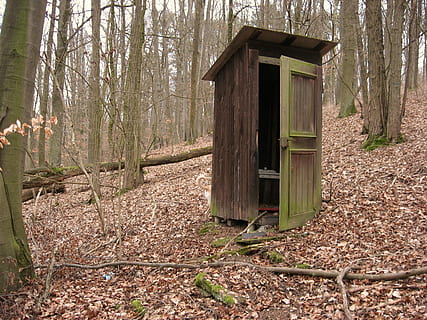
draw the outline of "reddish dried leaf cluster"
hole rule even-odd
[[[304,227],[289,231],[284,234],[307,234],[303,237],[290,237],[266,244],[269,250],[275,250],[285,257],[282,266],[306,265],[314,268],[341,270],[351,265],[351,272],[378,273],[398,271],[427,265],[427,152],[426,93],[421,91],[411,97],[402,129],[405,143],[369,152],[360,149],[364,136],[360,135],[361,121],[358,115],[343,119],[336,119],[337,109],[324,109],[323,198],[327,200],[321,213]],[[50,295],[36,315],[33,310],[38,298],[43,292],[46,269],[37,269],[39,278],[16,294],[0,300],[0,319],[133,319],[137,317],[131,305],[132,300],[140,300],[146,309],[145,319],[344,319],[340,289],[335,280],[301,276],[278,275],[257,270],[248,266],[206,267],[199,270],[126,267],[99,270],[59,269],[54,272]],[[90,191],[83,191],[80,184],[68,185],[66,194],[42,196],[36,203],[32,200],[24,205],[24,213],[35,264],[48,264],[54,247],[58,247],[55,261],[94,264],[117,260],[132,260],[152,262],[187,262],[220,251],[209,246],[211,239],[237,234],[242,229],[222,225],[204,236],[198,232],[209,219],[205,214],[207,205],[202,189],[195,185],[195,177],[210,171],[211,157],[205,156],[180,163],[149,168],[144,186],[115,197],[118,173],[106,173],[103,177],[103,198],[109,230],[107,237],[101,235],[94,205],[89,204]],[[356,319],[427,319],[426,275],[399,281],[370,283],[366,281],[346,281],[350,311]],[[192,282],[197,272],[205,272],[208,279],[238,294],[245,302],[228,307],[202,294]],[[247,257],[223,256],[225,260],[238,259],[264,265],[270,264],[262,254]],[[175,153],[189,147],[182,145],[161,152]],[[197,143],[201,146],[211,144],[208,136]],[[81,177],[69,182],[84,182]]]

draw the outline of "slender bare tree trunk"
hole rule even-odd
[[[368,38],[369,79],[370,83],[368,113],[368,138],[363,146],[368,147],[373,143],[375,139],[384,135],[387,116],[386,111],[387,111],[386,94],[385,68],[384,55],[384,51],[382,26],[381,5],[380,1],[374,0],[366,0],[366,19]]]
[[[108,23],[107,46],[108,58],[107,71],[108,69],[107,75],[108,79],[107,83],[109,91],[108,95],[108,127],[107,131],[108,143],[111,151],[110,158],[112,160],[117,158],[118,142],[116,133],[118,124],[117,123],[119,114],[117,96],[116,92],[119,81],[117,81],[117,60],[119,55],[118,51],[118,42],[115,37],[117,28],[115,18],[114,0],[110,0],[110,9]]]
[[[47,115],[49,95],[49,87],[50,69],[52,53],[53,41],[53,36],[55,24],[55,20],[57,1],[53,0],[52,5],[48,35],[46,46],[46,50],[44,58],[46,62],[44,68],[42,90],[41,94],[40,107],[40,114],[46,121]],[[39,133],[38,150],[38,166],[44,166],[46,162],[46,149],[45,126],[45,122],[41,122],[41,129]]]
[[[341,84],[340,87],[340,99],[339,103],[340,107],[338,117],[346,117],[357,112],[354,101],[355,97],[355,49],[356,47],[355,40],[356,12],[357,8],[355,0],[342,0],[341,15],[341,24],[342,66],[341,68],[342,72],[339,79]]]
[[[357,27],[356,33],[357,45],[357,52],[359,72],[360,85],[362,98],[361,113],[363,120],[362,133],[365,134],[368,132],[368,104],[369,100],[368,89],[368,75],[366,53],[366,49],[364,43],[364,33],[363,33],[360,19],[357,19],[357,23],[356,27]]]
[[[233,0],[229,0],[228,6],[227,25],[227,41],[228,43],[231,42],[233,34],[233,24],[234,20],[233,7]]]
[[[198,136],[196,120],[197,111],[198,107],[198,100],[197,102],[198,94],[198,87],[200,71],[200,57],[201,35],[203,16],[205,5],[205,0],[196,0],[195,12],[194,29],[194,33],[192,50],[191,71],[190,89],[191,93],[190,108],[190,135],[189,140],[192,144]]]
[[[418,16],[418,9],[417,0],[410,0],[409,3],[410,11],[408,33],[409,34],[408,41],[407,65],[406,72],[407,74],[405,86],[407,86],[407,89],[413,89],[417,88],[418,84],[417,78],[418,76],[418,56],[419,50],[418,48],[419,44],[418,35],[419,37]]]
[[[54,166],[60,166],[62,161],[62,148],[64,128],[65,106],[64,107],[62,98],[65,79],[65,68],[67,55],[68,39],[68,28],[71,15],[70,0],[60,0],[60,4],[59,19],[57,37],[57,47],[55,55],[55,68],[53,72],[54,80],[52,102],[52,114],[56,116],[58,120],[58,123],[50,142],[50,153],[49,151],[50,164]]]
[[[390,7],[386,10],[392,10],[392,20],[389,25],[390,31],[390,54],[389,79],[388,88],[389,96],[388,100],[389,102],[388,109],[389,107],[387,122],[387,140],[390,142],[395,143],[399,141],[401,132],[401,83],[402,57],[402,39],[404,20],[405,4],[405,0],[389,0]]]
[[[131,189],[137,186],[143,182],[143,177],[139,167],[139,161],[141,154],[141,134],[142,130],[141,125],[142,118],[141,117],[142,110],[141,101],[141,84],[142,62],[142,50],[145,39],[145,27],[144,20],[146,8],[146,0],[135,0],[135,13],[132,22],[132,28],[130,42],[130,49],[128,66],[127,70],[126,87],[126,94],[124,104],[124,123],[125,145],[125,161],[124,184],[124,188]]]
[[[91,70],[91,77],[90,81],[91,87],[91,102],[89,106],[89,127],[90,129],[88,133],[88,162],[93,164],[92,181],[94,188],[93,192],[96,192],[99,197],[101,197],[100,182],[101,141],[101,131],[103,114],[103,110],[100,91],[100,48],[101,40],[100,36],[101,14],[100,4],[99,0],[92,0],[92,47]]]

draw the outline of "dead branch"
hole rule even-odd
[[[339,276],[340,272],[333,270],[310,269],[306,269],[282,267],[277,267],[261,266],[250,263],[238,261],[219,261],[215,262],[198,264],[180,263],[156,263],[132,261],[117,261],[94,265],[90,265],[66,263],[55,265],[55,268],[62,268],[67,267],[85,269],[100,269],[108,267],[125,266],[134,266],[154,268],[172,268],[177,269],[181,268],[198,269],[209,267],[240,266],[245,266],[274,273],[284,273],[292,275],[301,275],[326,278],[336,278]],[[382,281],[402,280],[414,276],[425,274],[427,274],[427,267],[421,267],[413,269],[391,273],[376,274],[358,273],[346,273],[342,279],[357,280]],[[36,265],[35,268],[47,268],[47,265]]]
[[[352,320],[353,318],[352,314],[350,312],[348,304],[348,298],[347,293],[343,279],[350,269],[350,267],[346,267],[340,272],[337,278],[337,282],[341,290],[341,292],[343,300],[343,305],[344,313],[346,317],[348,320]]]
[[[386,306],[392,305],[404,302],[406,300],[402,299],[399,299],[395,300],[384,302],[374,306],[369,307],[365,307],[363,310],[364,312],[368,312],[372,310],[377,310]]]
[[[55,256],[58,248],[57,246],[53,249],[52,254],[51,261],[49,265],[45,283],[45,289],[43,293],[39,298],[36,304],[35,309],[37,313],[40,311],[40,308],[43,303],[49,295],[50,291],[52,277],[55,265]]]

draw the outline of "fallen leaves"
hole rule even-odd
[[[368,152],[360,149],[364,136],[360,135],[361,121],[358,115],[343,119],[336,119],[337,109],[324,108],[323,133],[323,198],[330,201],[324,203],[322,212],[305,226],[280,235],[305,235],[298,237],[288,237],[270,242],[269,246],[285,258],[279,267],[302,265],[325,270],[343,270],[350,265],[351,272],[379,274],[427,266],[427,143],[425,114],[427,94],[421,91],[408,101],[407,112],[402,128],[405,143]],[[130,303],[138,299],[146,311],[144,319],[344,319],[342,294],[336,280],[279,274],[257,270],[249,266],[226,266],[215,268],[205,265],[201,269],[141,268],[134,266],[112,266],[98,270],[64,268],[55,270],[49,296],[41,307],[40,314],[35,316],[33,309],[38,298],[43,293],[46,270],[37,269],[38,278],[15,295],[0,298],[0,319],[83,319],[132,319],[138,316]],[[102,188],[108,232],[106,238],[101,235],[95,206],[89,204],[90,191],[81,191],[81,185],[68,185],[66,194],[46,195],[24,204],[24,214],[35,264],[49,264],[53,250],[57,245],[56,263],[98,264],[121,260],[167,263],[180,263],[215,254],[220,250],[209,246],[213,239],[237,235],[243,228],[220,225],[202,236],[199,232],[208,221],[206,214],[207,204],[202,189],[195,185],[196,176],[210,171],[211,155],[180,163],[148,168],[144,185],[117,197],[112,188]],[[357,319],[424,319],[427,313],[426,275],[419,275],[409,279],[373,283],[363,280],[344,280],[350,313]],[[229,307],[201,294],[192,282],[198,272],[205,272],[212,281],[245,298],[245,302]],[[194,146],[181,145],[158,151],[166,155],[211,144],[210,137],[204,137]],[[221,257],[220,261],[239,259],[265,266],[271,265],[267,257],[257,254],[249,257]],[[102,180],[104,185],[117,185],[117,173],[105,173]],[[69,182],[84,182],[80,176]]]

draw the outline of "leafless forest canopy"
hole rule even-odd
[[[41,58],[38,68],[33,116],[58,116],[61,124],[55,130],[55,135],[62,131],[60,137],[40,142],[35,134],[29,142],[34,165],[72,163],[71,155],[77,146],[85,162],[91,159],[91,138],[100,130],[101,160],[122,159],[126,153],[126,141],[133,129],[139,135],[138,153],[144,154],[155,148],[191,140],[211,132],[213,120],[213,83],[200,80],[236,32],[245,24],[341,42],[334,50],[324,58],[324,104],[341,105],[347,88],[351,87],[351,97],[356,96],[356,107],[368,109],[368,95],[364,86],[369,88],[368,77],[368,37],[365,1],[314,0],[282,1],[147,0],[139,1],[120,0],[102,1],[97,14],[90,1],[54,0],[48,2],[42,43]],[[399,53],[402,58],[401,78],[412,87],[417,87],[417,79],[426,78],[426,0],[404,1],[403,42]],[[392,52],[388,43],[393,31],[391,18],[398,1],[383,1],[382,8],[384,48],[387,74]],[[350,54],[343,54],[343,47],[350,47]],[[140,41],[140,47],[135,47],[134,36]],[[351,2],[354,9],[345,11]],[[134,28],[139,22],[139,30]],[[132,109],[133,115],[127,118]]]

